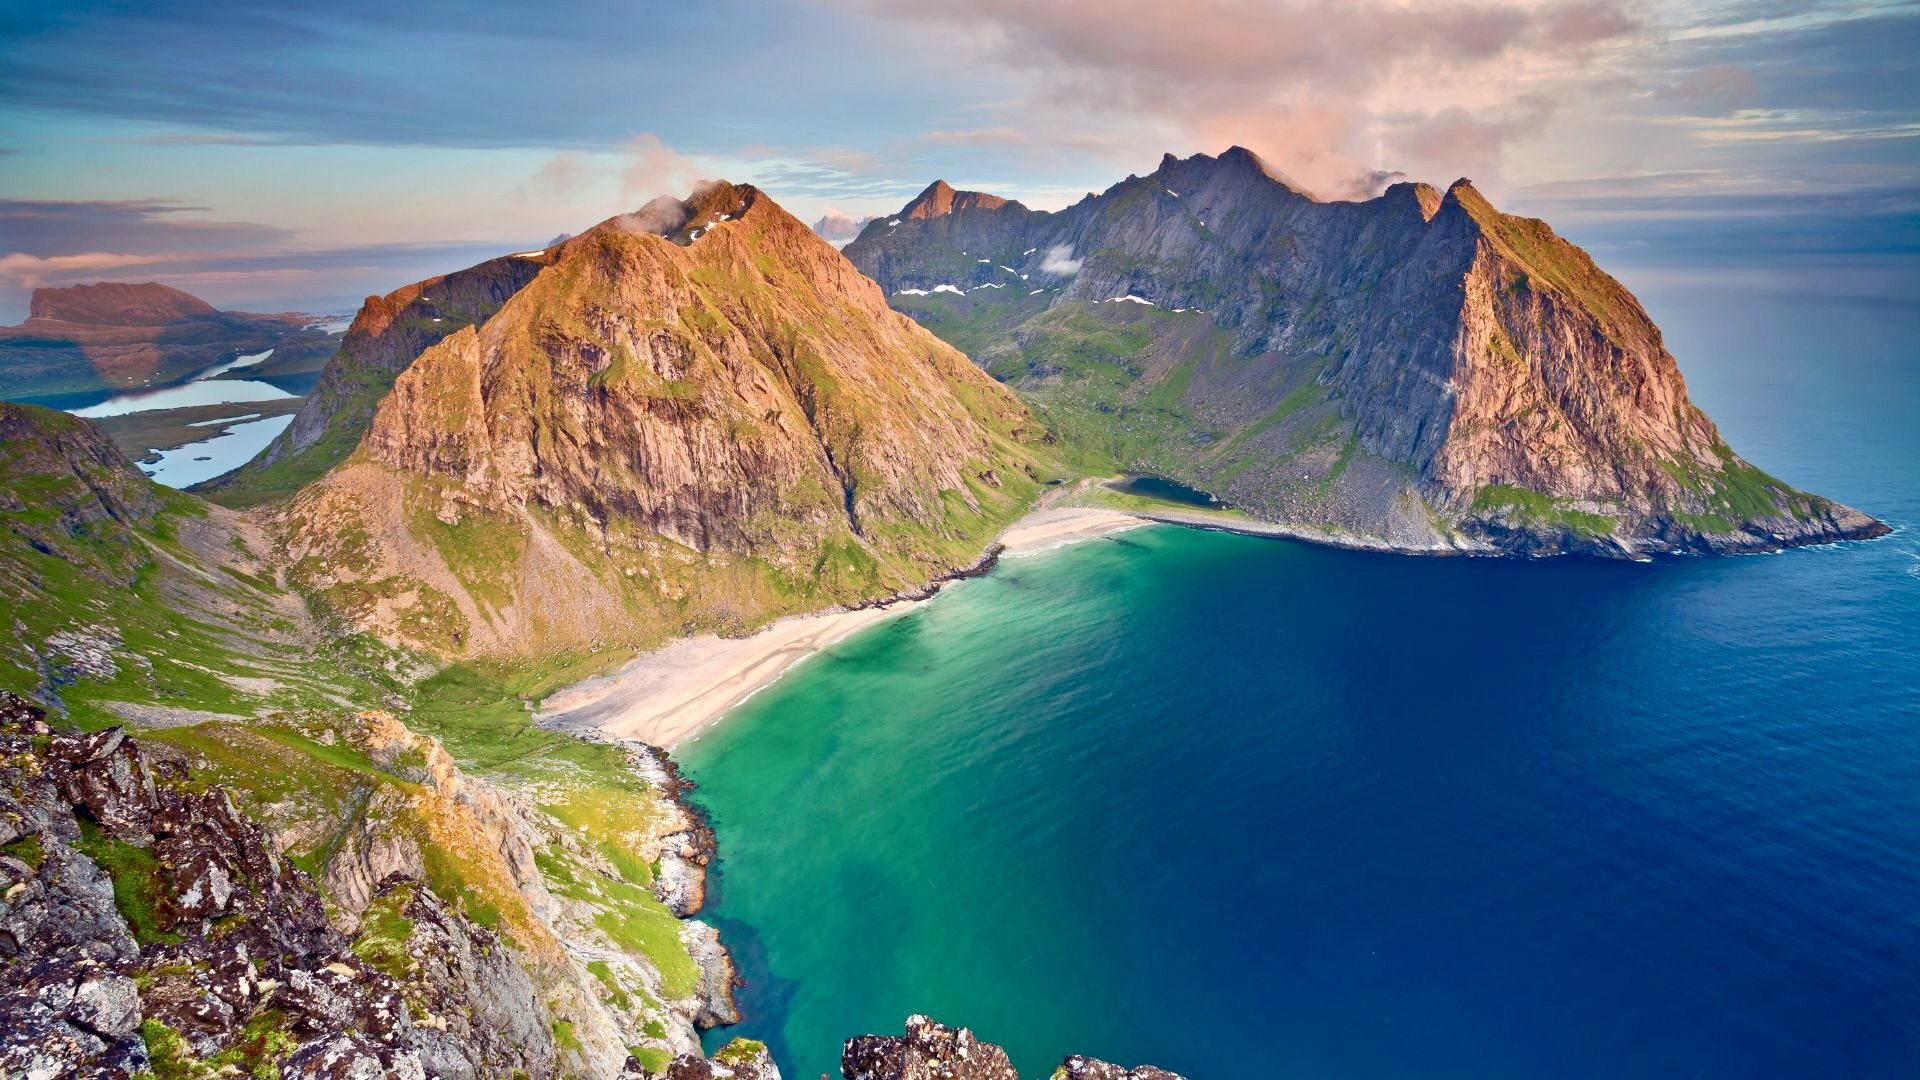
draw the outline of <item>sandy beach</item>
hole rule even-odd
[[[841,609],[781,619],[750,637],[730,639],[710,634],[683,639],[635,659],[615,673],[582,681],[546,698],[536,718],[544,726],[670,747],[693,736],[801,661],[867,627],[906,613],[923,601],[903,600],[882,608]],[[1152,523],[1138,516],[1115,510],[1085,507],[1038,509],[1010,525],[999,537],[1004,557],[1029,554]]]

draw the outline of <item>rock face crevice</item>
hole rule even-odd
[[[1405,182],[1366,202],[1321,202],[1293,188],[1251,153],[1237,147],[1217,157],[1174,158],[1054,214],[935,186],[895,217],[874,219],[844,252],[905,310],[957,343],[1053,416],[1084,417],[1079,433],[1113,448],[1121,466],[1160,473],[1215,493],[1265,520],[1414,550],[1564,550],[1624,556],[1666,551],[1739,551],[1879,535],[1885,527],[1862,513],[1796,490],[1740,459],[1688,396],[1678,365],[1638,300],[1543,222],[1499,213],[1464,178],[1445,191]]]

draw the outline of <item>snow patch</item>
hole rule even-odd
[[[1149,306],[1157,306],[1151,301],[1131,293],[1124,296],[1111,298],[1104,302],[1132,302]]]
[[[1165,189],[1166,193],[1171,196],[1175,198],[1181,198],[1180,194],[1169,189]]]
[[[894,295],[898,296],[902,295],[923,296],[930,295],[930,291],[923,289],[910,288],[897,291]]]
[[[525,252],[513,253],[513,257],[528,258],[538,258],[545,255],[545,249],[531,251]]]
[[[1031,255],[1039,249],[1036,248],[1030,248],[1022,253],[1023,257],[1027,255]]]
[[[977,291],[981,289],[994,289],[1005,288],[1004,284],[998,283],[988,283],[976,287],[973,291]]]
[[[932,293],[938,293],[945,292],[957,295],[964,295],[964,290],[956,286],[949,284],[942,284],[934,287]]]

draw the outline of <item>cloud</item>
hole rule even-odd
[[[1156,130],[1172,129],[1191,142],[1185,149],[1217,150],[1235,142],[1250,145],[1287,174],[1320,191],[1364,188],[1366,174],[1377,168],[1453,170],[1497,167],[1505,144],[1539,129],[1512,113],[1511,101],[1527,98],[1537,114],[1551,114],[1551,101],[1579,83],[1578,62],[1595,51],[1632,38],[1638,25],[1621,0],[1407,4],[1381,0],[1307,0],[1270,4],[1209,0],[1172,4],[1150,0],[1069,0],[1039,5],[1023,0],[981,0],[959,7],[892,0],[843,0],[904,23],[936,23],[953,43],[1032,81],[1036,100],[1065,103],[1064,113],[1087,113]],[[934,131],[928,141],[952,145],[1048,145],[1054,125],[1010,121],[970,129]],[[1109,146],[1125,135],[1100,131],[1092,140]],[[1467,138],[1459,152],[1445,151],[1449,139]],[[1067,139],[1088,138],[1068,128]]]
[[[572,151],[564,151],[557,154],[536,172],[529,182],[531,186],[540,192],[564,198],[574,195],[592,183],[594,179],[594,168],[582,154]]]
[[[658,135],[643,133],[628,139],[622,150],[625,160],[620,170],[622,198],[630,203],[634,198],[676,194],[690,190],[708,176],[697,162],[667,145]]]
[[[143,255],[200,250],[264,248],[289,241],[291,232],[265,224],[207,220],[193,216],[207,208],[158,199],[101,200],[44,200],[0,199],[0,253],[47,256],[106,251]]]
[[[20,253],[0,254],[0,282],[22,288],[34,288],[54,281],[96,274],[103,271],[156,265],[177,257],[98,252],[54,256],[38,256]]]
[[[1073,248],[1068,245],[1050,246],[1044,255],[1040,268],[1041,273],[1057,276],[1072,276],[1078,273],[1085,259],[1073,258]]]

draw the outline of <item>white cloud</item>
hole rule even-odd
[[[1077,274],[1085,259],[1073,258],[1073,249],[1067,245],[1056,245],[1049,248],[1045,254],[1040,269],[1042,273],[1057,276],[1071,276]]]

